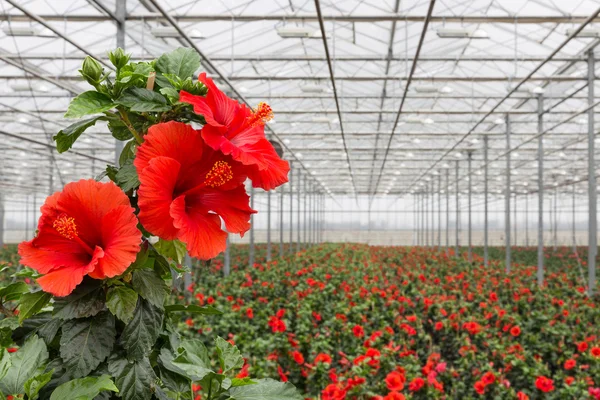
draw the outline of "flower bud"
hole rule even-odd
[[[111,62],[117,69],[121,69],[123,67],[128,63],[130,59],[130,55],[124,53],[123,49],[119,48],[117,48],[117,49],[113,51],[108,53],[109,58]]]
[[[94,86],[98,85],[101,81],[103,70],[102,66],[93,58],[89,56],[86,56],[83,63],[82,67],[79,71],[84,78],[87,82]]]

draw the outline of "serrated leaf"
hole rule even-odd
[[[4,298],[4,302],[18,300],[22,294],[29,292],[29,286],[24,282],[16,282],[0,289],[0,298]]]
[[[177,357],[171,361],[171,364],[185,372],[187,376],[191,377],[195,381],[201,380],[210,373],[215,373],[212,371],[207,349],[201,341],[196,339],[182,341],[180,344]]]
[[[101,93],[94,91],[87,91],[82,93],[73,99],[70,103],[67,111],[64,116],[64,118],[80,118],[86,115],[97,114],[107,111],[116,106],[116,104],[107,96]]]
[[[239,386],[229,388],[229,394],[232,400],[303,400],[303,398],[293,385],[288,382],[286,383],[280,382],[270,379],[262,379],[260,380],[256,380],[256,384],[252,385]]]
[[[194,50],[190,48],[178,48],[171,52],[162,55],[156,62],[155,66],[156,70],[164,74],[173,74],[183,79],[190,77],[200,68],[200,55]]]
[[[117,392],[119,391],[109,375],[102,375],[99,377],[88,377],[72,380],[62,384],[55,389],[50,398],[50,400],[82,399],[93,399],[103,391],[108,391]]]
[[[62,328],[62,334],[60,342],[60,354],[66,368],[76,373],[76,376],[80,377],[88,375],[91,371],[98,367],[110,354],[114,345],[116,336],[115,321],[113,315],[107,312],[102,312],[94,317],[84,319],[70,320],[65,323]]]
[[[168,240],[158,239],[160,240],[153,245],[156,250],[162,255],[173,260],[179,264],[183,263],[187,250],[185,244],[179,240]]]
[[[37,375],[33,377],[26,381],[24,385],[25,393],[29,400],[37,400],[39,391],[52,379],[53,370],[43,374]]]
[[[217,353],[222,371],[223,374],[235,369],[240,369],[244,366],[244,361],[238,348],[220,337],[215,338],[215,344],[217,349]]]
[[[136,168],[133,164],[133,159],[128,159],[124,165],[119,169],[115,176],[117,185],[124,191],[126,192],[135,188],[140,185],[140,183]]]
[[[49,347],[63,323],[63,321],[58,319],[52,318],[52,312],[42,312],[24,320],[22,326],[21,326],[14,330],[12,337],[17,343],[25,340],[32,335],[36,334],[43,339],[47,346]]]
[[[13,330],[17,329],[20,325],[19,322],[18,317],[6,317],[1,320],[0,321],[0,329],[8,329]]]
[[[110,374],[115,377],[116,386],[118,387],[121,398],[125,400],[150,400],[152,396],[152,388],[155,375],[151,366],[147,358],[131,362],[124,358],[109,361],[108,367]]]
[[[124,166],[130,160],[134,161],[133,160],[135,157],[136,152],[137,148],[137,143],[134,141],[130,141],[125,144],[125,145],[119,157],[119,166]]]
[[[69,296],[55,299],[53,315],[57,318],[64,319],[83,318],[93,316],[105,309],[105,293],[102,289],[102,281],[89,278],[85,278],[82,284],[78,285],[73,292]]]
[[[109,310],[118,318],[127,324],[133,317],[137,303],[138,295],[134,290],[124,286],[116,286],[109,289],[107,293],[107,301],[106,303]]]
[[[131,111],[136,112],[162,112],[170,110],[171,106],[167,104],[167,101],[165,97],[159,93],[143,88],[132,87],[128,89],[117,99],[117,103],[126,107]]]
[[[11,365],[10,353],[8,353],[7,349],[3,348],[0,353],[0,380],[5,376],[7,372]]]
[[[111,131],[112,136],[118,140],[125,141],[131,139],[133,136],[130,130],[120,118],[119,114],[113,114],[108,120],[107,128]],[[135,113],[132,113],[125,111],[130,122],[134,129],[138,132],[142,132],[144,129],[144,125],[147,121],[145,118]]]
[[[139,360],[149,354],[161,331],[163,318],[163,312],[149,302],[139,297],[138,302],[132,319],[125,327],[120,338],[122,346],[126,349],[129,357],[133,359]]]
[[[89,118],[80,120],[59,131],[57,135],[53,136],[53,140],[56,141],[56,147],[58,152],[62,153],[70,149],[75,142],[81,135],[84,131],[90,127],[95,125],[97,121],[107,119],[103,116],[96,116]]]
[[[186,306],[181,304],[175,304],[173,305],[169,305],[165,306],[165,311],[170,313],[171,312],[185,312],[197,314],[212,315],[221,315],[224,313],[219,310],[211,306],[206,306],[190,305]]]
[[[257,384],[258,382],[248,377],[244,377],[246,378],[232,378],[231,381],[231,387],[235,387],[242,386]]]
[[[141,296],[152,304],[158,307],[163,308],[166,297],[170,292],[169,288],[164,281],[154,270],[148,269],[139,269],[133,271],[132,280],[133,289]]]
[[[24,385],[27,380],[36,375],[38,368],[43,368],[48,358],[48,352],[44,341],[36,336],[31,336],[18,351],[12,354],[10,359],[11,363],[5,376],[0,381],[0,392],[6,394],[24,394]]]
[[[41,291],[36,291],[38,292],[26,293],[21,296],[19,310],[19,323],[21,323],[26,319],[34,315],[38,312],[49,302],[51,298],[51,294]]]

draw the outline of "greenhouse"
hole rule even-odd
[[[598,283],[598,172],[595,112],[600,106],[595,90],[600,37],[600,3],[596,0],[345,0],[56,0],[0,0],[0,400],[170,400],[221,400],[600,399],[600,287]]]

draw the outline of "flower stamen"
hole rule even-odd
[[[260,102],[257,107],[253,112],[251,116],[248,117],[248,123],[251,127],[260,126],[264,126],[267,121],[273,120],[274,116],[272,109],[267,103]]]
[[[77,228],[75,221],[73,217],[69,217],[65,214],[61,214],[59,217],[54,220],[53,224],[53,228],[62,236],[68,239],[73,239],[74,237],[78,237]]]
[[[217,161],[206,175],[204,185],[214,188],[221,186],[233,179],[233,174],[231,166],[227,162],[223,161]]]

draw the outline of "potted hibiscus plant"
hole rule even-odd
[[[192,75],[200,68],[200,56],[191,49],[179,48],[151,62],[133,62],[120,48],[108,54],[115,71],[108,71],[92,58],[86,58],[79,73],[94,88],[73,98],[64,117],[77,120],[54,136],[59,153],[67,151],[84,132],[99,121],[105,121],[114,138],[125,142],[117,166],[109,165],[100,177],[69,183],[44,201],[35,238],[18,246],[24,269],[14,275],[36,283],[32,286],[20,281],[0,289],[0,341],[3,347],[0,357],[0,399],[14,398],[59,400],[120,398],[125,400],[176,399],[302,399],[292,385],[268,379],[255,379],[239,373],[245,362],[236,345],[218,337],[211,349],[196,339],[183,339],[174,327],[184,314],[219,314],[218,310],[209,306],[170,304],[172,280],[186,271],[181,265],[185,254],[207,261],[225,250],[227,233],[242,234],[250,228],[251,210],[244,183],[249,179],[254,187],[270,190],[288,181],[289,164],[278,156],[264,133],[264,124],[273,116],[270,107],[262,102],[253,110],[226,96],[204,72],[195,80]]]

